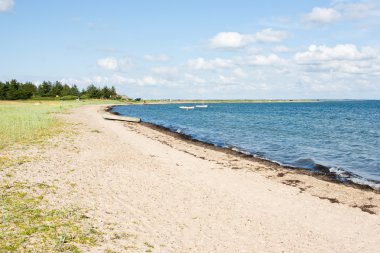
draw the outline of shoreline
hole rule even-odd
[[[248,171],[257,174],[277,183],[280,183],[298,189],[300,194],[309,194],[314,197],[324,200],[328,200],[331,204],[343,204],[353,208],[357,208],[364,212],[374,215],[380,214],[380,207],[379,190],[374,189],[368,185],[364,185],[349,181],[343,182],[337,178],[337,174],[333,173],[317,173],[308,169],[285,166],[275,162],[243,153],[229,148],[219,147],[209,143],[194,139],[191,136],[175,132],[165,127],[146,122],[134,123],[123,123],[121,124],[126,128],[155,141],[157,141],[171,148],[201,159],[210,162],[216,162],[216,164],[222,164],[233,171],[246,170],[245,165],[248,165]],[[228,157],[226,163],[221,162],[217,159],[215,159],[215,155],[219,157]],[[109,111],[115,106],[110,106],[102,110]],[[193,151],[198,148],[204,151],[197,152]]]
[[[48,187],[44,197],[48,208],[57,209],[69,207],[82,211],[86,224],[100,232],[99,244],[80,247],[85,252],[124,252],[128,250],[135,252],[313,252],[341,251],[350,252],[374,252],[379,247],[380,195],[374,192],[323,180],[269,162],[265,163],[230,150],[222,149],[192,140],[185,141],[182,136],[151,126],[129,122],[107,120],[103,119],[105,105],[90,105],[71,109],[69,113],[56,114],[57,118],[65,123],[65,131],[60,132],[45,141],[42,146],[38,144],[22,149],[15,147],[7,151],[6,155],[22,162],[0,171],[0,176],[8,179],[7,185],[17,185],[21,182],[28,182],[30,192],[39,191],[39,186]]]
[[[363,184],[357,183],[348,178],[342,176],[335,172],[332,172],[329,167],[319,164],[315,164],[315,168],[311,169],[294,166],[283,165],[278,162],[267,159],[262,157],[258,157],[251,153],[247,154],[234,147],[229,148],[225,147],[217,146],[212,143],[196,139],[190,135],[176,132],[169,128],[149,122],[145,122],[141,119],[140,124],[154,130],[193,144],[206,148],[217,151],[236,156],[236,157],[253,161],[277,169],[279,168],[289,170],[303,175],[307,175],[321,180],[351,187],[362,190],[373,192],[380,195],[380,187],[377,189],[368,184]],[[344,171],[348,176],[364,180],[370,183],[372,182],[378,185],[378,182],[362,177],[348,171]],[[112,109],[119,106],[126,106],[124,105],[113,105],[105,107],[104,111],[115,115],[122,115],[117,112],[113,112]],[[128,105],[134,105],[133,103]]]
[[[168,128],[148,122],[141,122],[140,124],[144,126],[148,127],[152,129],[176,138],[183,141],[213,150],[236,156],[238,158],[246,159],[252,161],[257,162],[275,169],[281,168],[282,169],[290,170],[299,174],[311,176],[320,180],[331,182],[342,185],[344,185],[358,189],[373,192],[380,194],[380,189],[375,189],[369,185],[362,184],[356,183],[350,180],[343,181],[344,178],[340,177],[339,174],[330,171],[328,167],[318,164],[316,166],[315,171],[310,170],[305,168],[292,166],[283,165],[277,162],[267,159],[256,156],[252,154],[246,154],[234,148],[230,148],[217,146],[211,143],[195,139],[192,136],[180,133],[175,132]]]

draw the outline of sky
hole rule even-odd
[[[38,84],[45,80],[58,80],[71,85],[75,84],[82,88],[92,84],[98,86],[113,85],[119,93],[135,98],[160,99],[380,99],[380,0],[301,0],[297,1],[207,0],[75,0],[56,1],[44,0],[0,0],[0,82],[14,79],[33,82]]]

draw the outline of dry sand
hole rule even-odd
[[[73,110],[71,114],[60,115],[64,120],[70,123],[68,130],[76,133],[69,135],[65,134],[53,138],[45,148],[25,150],[25,154],[29,153],[41,157],[19,167],[14,178],[18,180],[28,180],[32,182],[43,182],[57,186],[56,194],[49,195],[49,201],[55,206],[78,206],[86,210],[89,217],[105,236],[97,247],[83,249],[90,252],[103,252],[108,249],[118,252],[378,252],[380,244],[380,194],[326,181],[311,176],[247,159],[182,140],[140,124],[104,120],[99,113],[105,108],[98,106],[87,106]]]

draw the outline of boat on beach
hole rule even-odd
[[[194,106],[181,106],[178,108],[185,110],[190,110],[194,109]]]
[[[137,123],[141,122],[141,119],[136,117],[134,117],[122,116],[109,113],[105,113],[101,116],[105,119],[108,120],[113,120],[129,122],[137,122]]]

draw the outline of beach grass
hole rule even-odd
[[[82,210],[75,208],[54,208],[45,200],[47,194],[54,194],[54,187],[43,184],[33,184],[25,182],[14,181],[13,175],[19,165],[32,161],[34,157],[12,155],[5,152],[14,144],[19,144],[23,147],[30,144],[43,143],[49,137],[61,132],[65,123],[55,117],[55,113],[67,113],[69,109],[90,104],[109,104],[122,103],[112,100],[90,100],[81,102],[73,101],[0,101],[0,198],[1,202],[0,211],[0,252],[80,252],[81,247],[88,247],[95,244],[100,235],[90,224],[87,216],[83,214]]]
[[[58,125],[60,123],[51,116],[52,113],[61,111],[62,107],[53,103],[46,103],[42,104],[36,103],[23,103],[19,102],[17,103],[2,103],[0,106],[0,148],[4,148],[4,147],[14,143],[28,143],[36,141],[42,137],[47,135],[50,131],[46,131]]]
[[[114,100],[90,100],[81,102],[73,101],[0,101],[0,149],[10,145],[18,143],[21,144],[35,143],[44,140],[44,137],[51,136],[64,124],[54,117],[54,113],[63,113],[71,108],[91,104],[115,104],[122,103]]]
[[[34,185],[18,182],[7,183],[3,182],[0,187],[0,196],[2,203],[0,222],[0,252],[80,252],[80,246],[94,246],[101,235],[86,221],[87,217],[80,210],[70,209],[47,209],[44,192],[51,190],[52,187],[44,184]]]

